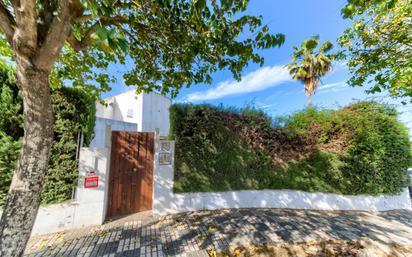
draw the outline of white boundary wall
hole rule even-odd
[[[397,209],[411,209],[411,202],[407,188],[399,195],[368,196],[364,195],[352,196],[322,193],[310,193],[301,191],[285,190],[253,190],[207,193],[181,193],[177,194],[173,193],[173,157],[171,165],[159,165],[159,149],[160,141],[156,138],[156,150],[154,176],[154,194],[153,213],[158,216],[187,211],[204,210],[210,210],[224,208],[286,208],[328,210],[352,210],[375,211],[383,211]],[[162,141],[163,142],[170,142],[172,146],[172,157],[174,152],[174,141]]]
[[[76,199],[57,204],[53,204],[40,207],[36,219],[32,232],[33,235],[52,233],[85,226],[96,225],[102,224],[104,220],[106,208],[107,188],[108,171],[109,157],[110,152],[108,148],[96,148],[92,149],[86,148],[81,148],[79,167],[79,183],[76,189]],[[84,188],[83,184],[85,173],[91,169],[94,169],[99,177],[99,184],[97,188]]]
[[[96,225],[102,224],[104,220],[106,208],[107,188],[106,188],[108,176],[109,164],[109,159],[110,152],[108,148],[81,148],[79,167],[79,183],[76,189],[76,199],[59,204],[54,204],[40,207],[32,232],[32,235],[52,233],[85,226]],[[97,188],[84,188],[83,184],[85,173],[91,169],[94,169],[99,177],[99,183]]]
[[[155,151],[153,199],[153,214],[158,216],[188,211],[221,209],[222,208],[291,208],[306,209],[383,211],[395,209],[411,209],[411,203],[407,189],[399,195],[393,196],[349,196],[321,193],[312,193],[288,190],[258,190],[205,193],[196,193],[174,194],[172,190],[173,182],[173,165],[174,141],[160,141],[157,134],[155,145]],[[110,159],[110,147],[102,148],[82,148],[80,153],[79,172],[79,182],[76,192],[76,200],[40,207],[32,233],[33,235],[51,233],[86,226],[103,224],[106,213]],[[170,142],[172,156],[170,165],[160,165],[159,160],[160,142]],[[83,183],[86,172],[94,169],[99,177],[99,186],[95,188],[84,188]],[[110,146],[110,138],[108,136],[106,146]]]

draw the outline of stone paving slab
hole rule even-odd
[[[300,242],[316,241],[332,239],[353,240],[365,237],[387,243],[412,244],[412,211],[402,210],[383,212],[327,211],[276,209],[230,209],[226,210],[191,212],[167,216],[157,219],[149,216],[145,218],[129,219],[112,222],[99,226],[69,231],[31,238],[25,252],[25,256],[29,257],[48,256],[81,256],[85,257],[104,256],[111,256],[115,257],[126,256],[164,257],[169,256],[206,257],[208,249],[222,250],[230,246],[249,244]]]

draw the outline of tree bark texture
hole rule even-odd
[[[312,94],[309,94],[308,97],[308,109],[312,109]]]
[[[16,81],[22,94],[24,107],[24,134],[22,147],[10,188],[0,223],[0,256],[5,257],[11,257],[22,256],[36,218],[40,200],[44,178],[48,163],[51,146],[53,138],[53,116],[51,102],[51,96],[49,84],[49,71],[39,70],[28,61],[17,60],[17,64]]]
[[[83,6],[79,0],[49,1],[50,5],[40,11],[38,10],[39,4],[37,0],[13,1],[0,1],[0,28],[4,33],[7,40],[13,50],[16,67],[16,81],[23,98],[24,114],[24,133],[22,149],[12,181],[0,223],[0,257],[12,257],[21,256],[31,233],[39,207],[44,178],[48,163],[53,137],[53,116],[50,96],[49,75],[67,39],[71,33],[71,23],[72,19],[82,15],[84,11]],[[48,1],[41,1],[43,5]]]

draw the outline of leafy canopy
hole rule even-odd
[[[344,32],[339,41],[341,46],[345,48],[344,54],[348,59],[348,65],[352,76],[348,83],[353,86],[369,86],[368,92],[373,93],[380,92],[387,89],[393,97],[412,97],[412,4],[411,0],[370,1],[353,0],[349,0],[347,5],[342,9],[342,13],[345,18],[353,19],[353,25]]]
[[[102,1],[92,0],[73,1],[71,9],[71,32],[53,69],[50,80],[53,87],[60,87],[63,82],[86,88],[93,93],[110,90],[110,84],[116,81],[114,76],[107,74],[110,63],[129,64],[121,69],[126,85],[136,85],[139,91],[157,91],[175,96],[181,87],[199,83],[212,83],[210,74],[220,69],[229,69],[236,79],[240,79],[242,69],[251,61],[255,63],[263,64],[263,58],[258,54],[257,50],[281,45],[284,41],[284,34],[271,35],[267,26],[262,25],[261,17],[244,15],[249,0],[223,0],[219,1],[193,0],[155,0],[145,1],[141,0],[131,1],[109,0]],[[59,15],[59,11],[53,11],[61,1],[38,1],[37,13],[40,24],[48,24],[53,16]],[[10,49],[5,47],[7,41],[4,36],[0,42],[1,55],[12,57]],[[11,5],[5,8],[11,10]]]

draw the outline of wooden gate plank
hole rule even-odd
[[[153,200],[152,198],[153,192],[153,177],[154,133],[150,132],[134,132],[112,131],[112,143],[110,167],[108,200],[107,217],[117,216],[151,209]]]

